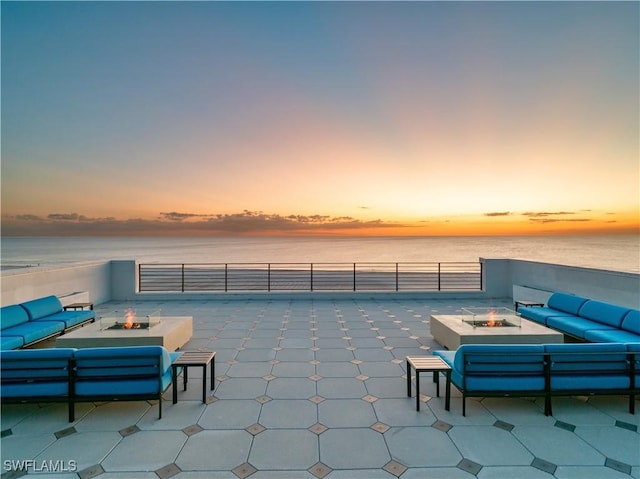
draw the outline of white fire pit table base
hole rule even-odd
[[[464,315],[432,315],[430,319],[430,328],[433,339],[449,350],[455,350],[462,344],[531,344],[564,343],[564,335],[559,332],[522,318],[518,317],[519,326],[505,327],[488,327],[476,326],[464,321]]]
[[[163,346],[170,351],[174,351],[180,348],[189,341],[193,334],[192,317],[188,316],[180,317],[155,317],[154,320],[158,323],[147,329],[103,329],[99,321],[60,336],[56,340],[56,347],[86,348],[99,347],[155,345]]]

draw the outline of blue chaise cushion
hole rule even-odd
[[[613,329],[600,329],[596,330],[587,330],[585,333],[584,339],[591,342],[598,343],[624,343],[640,341],[640,334],[635,333],[623,330]]]
[[[91,310],[78,310],[76,311],[61,311],[33,321],[35,322],[44,321],[60,321],[65,324],[65,329],[71,328],[78,325],[95,318],[95,313]]]
[[[561,311],[546,307],[527,307],[525,308],[520,308],[518,311],[523,318],[536,322],[543,325],[547,326],[549,318],[554,317],[574,317],[574,315],[570,313],[561,312]]]
[[[64,323],[57,321],[48,321],[42,320],[40,321],[30,321],[7,329],[2,333],[11,336],[21,336],[26,344],[38,341],[57,334],[64,330]]]
[[[25,323],[29,320],[26,310],[19,305],[3,306],[0,311],[0,329],[4,330],[13,326]]]
[[[623,343],[640,342],[640,311],[636,310],[629,310],[622,320],[621,329],[605,330],[588,330],[585,334],[585,339],[594,342],[618,342]]]
[[[55,295],[45,297],[22,303],[20,304],[28,313],[30,320],[34,320],[48,316],[63,310],[60,300]]]
[[[575,337],[585,339],[586,332],[590,330],[604,330],[619,331],[615,328],[602,323],[575,316],[569,316],[565,317],[550,317],[546,326],[560,330]]]
[[[0,350],[9,350],[21,348],[24,344],[24,340],[22,336],[10,336],[2,334],[0,336]]]

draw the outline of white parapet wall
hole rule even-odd
[[[105,262],[53,267],[33,267],[2,271],[1,282],[1,306],[15,304],[42,297],[52,295],[58,296],[64,305],[79,301],[90,301],[97,304],[111,300],[111,262]]]
[[[640,274],[636,273],[613,271],[589,268],[560,265],[520,260],[510,260],[509,277],[514,293],[521,297],[513,297],[519,300],[533,300],[546,299],[553,292],[563,292],[637,309],[640,309]]]

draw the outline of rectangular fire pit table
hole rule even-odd
[[[411,368],[415,369],[416,387],[416,410],[420,411],[420,372],[432,372],[434,381],[436,384],[436,394],[439,398],[439,374],[444,373],[446,377],[445,406],[445,410],[449,411],[450,407],[451,368],[440,357],[434,356],[406,356],[407,370],[407,391],[408,397],[411,397]]]
[[[69,347],[74,348],[156,345],[162,346],[171,351],[177,350],[190,340],[193,333],[192,317],[188,316],[181,317],[155,316],[151,322],[151,327],[144,329],[113,329],[108,326],[114,323],[114,318],[101,318],[94,323],[77,329],[69,333],[57,337],[55,346],[59,348]]]
[[[564,342],[564,334],[528,320],[507,311],[496,315],[495,319],[487,315],[477,315],[472,317],[468,314],[452,315],[431,315],[430,320],[430,329],[434,340],[449,350],[454,351],[462,344],[531,344],[560,343]],[[491,326],[487,324],[490,320],[498,323],[505,321],[509,326]]]
[[[193,366],[202,367],[202,401],[206,404],[206,367],[210,363],[211,374],[210,383],[212,391],[214,388],[215,366],[215,352],[207,351],[185,351],[172,365],[173,400],[173,404],[177,404],[177,377],[179,368],[183,368],[183,387],[185,392],[187,390],[188,372],[188,368]]]

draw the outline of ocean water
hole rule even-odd
[[[134,259],[146,263],[259,263],[386,262],[459,262],[476,261],[480,258],[512,258],[629,272],[640,272],[640,235],[618,235],[614,236],[558,236],[536,237],[531,236],[491,237],[242,237],[208,238],[168,238],[162,237],[82,238],[2,238],[0,242],[0,256],[2,269],[81,263],[113,259]]]

